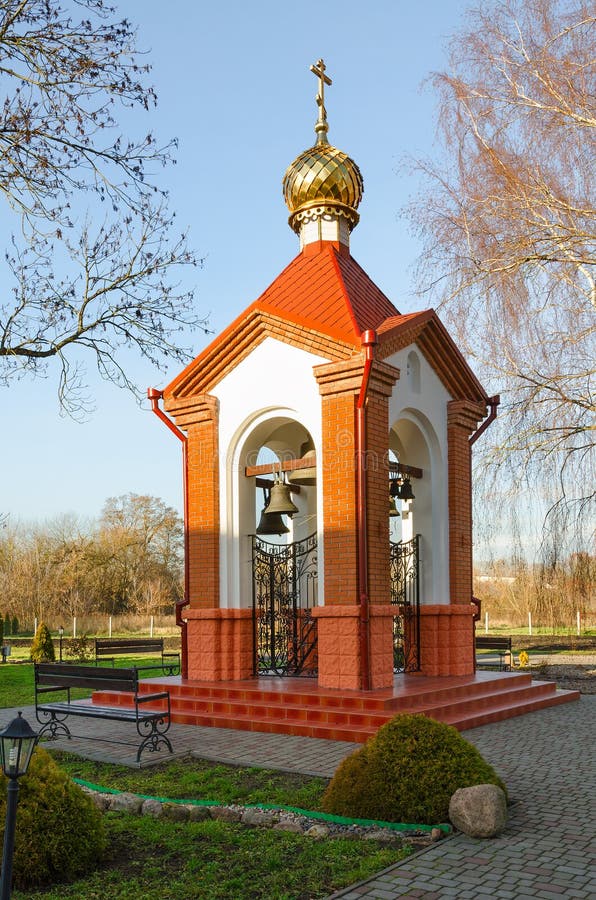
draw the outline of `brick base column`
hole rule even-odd
[[[317,620],[318,638],[318,686],[326,688],[356,690],[361,690],[360,633],[360,605],[334,605],[313,608],[312,615]],[[393,621],[394,609],[390,606],[375,605],[370,608],[370,654],[371,690],[393,686]]]
[[[183,612],[187,621],[188,647],[188,678],[192,680],[217,681],[242,680],[253,676],[253,629],[251,609],[203,609],[190,607]]]
[[[420,607],[420,674],[428,676],[453,676],[474,674],[475,668],[474,633],[474,624],[473,617],[476,609],[470,604],[434,604]]]

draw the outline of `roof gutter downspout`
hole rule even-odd
[[[490,407],[490,412],[488,416],[481,424],[475,432],[470,436],[469,441],[470,446],[474,444],[476,440],[480,437],[489,426],[496,418],[497,414],[497,408],[500,403],[500,395],[495,395],[487,399]]]
[[[181,674],[184,679],[188,677],[187,621],[182,617],[182,611],[189,603],[189,552],[188,529],[188,490],[187,435],[172,422],[159,406],[159,402],[163,396],[163,392],[154,388],[148,388],[147,396],[151,403],[152,410],[170,430],[182,443],[183,496],[184,534],[184,597],[175,603],[175,624],[181,628]]]
[[[378,343],[375,330],[365,330],[361,336],[361,344],[365,351],[365,359],[361,387],[356,406],[355,436],[357,472],[356,494],[357,504],[358,556],[358,585],[360,613],[360,626],[359,631],[361,670],[361,690],[370,690],[370,659],[369,596],[368,545],[367,486],[365,462],[367,449],[366,432],[366,403],[371,369],[374,357],[374,346]]]

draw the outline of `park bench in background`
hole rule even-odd
[[[144,750],[157,751],[163,743],[172,754],[172,746],[166,734],[170,726],[170,697],[167,691],[139,695],[138,669],[134,668],[111,668],[65,663],[35,663],[35,704],[37,721],[43,726],[40,732],[40,737],[47,736],[51,740],[63,733],[70,739],[71,733],[64,720],[71,716],[76,716],[117,721],[134,722],[141,740],[137,752],[137,763]],[[90,700],[71,700],[72,688],[86,688],[95,690],[131,693],[131,707],[93,704]],[[66,699],[45,701],[44,695],[62,693]],[[101,738],[109,743],[129,743],[106,738]],[[146,704],[152,704],[154,708],[147,708]]]
[[[493,668],[497,667],[501,670],[510,670],[513,664],[512,643],[511,637],[500,637],[478,636],[475,638],[476,658],[476,666]]]
[[[180,654],[176,652],[165,652],[163,638],[146,638],[136,639],[128,638],[124,639],[100,638],[95,640],[95,662],[99,663],[102,659],[109,659],[115,666],[115,657],[120,656],[136,656],[144,654],[149,654],[153,656],[161,656],[161,664],[136,666],[144,670],[155,669],[161,669],[164,675],[176,675],[180,673]]]

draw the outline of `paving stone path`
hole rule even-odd
[[[332,895],[343,900],[389,900],[393,898],[459,898],[514,898],[518,900],[535,900],[539,898],[596,898],[596,695],[584,696],[579,701],[464,732],[464,737],[474,744],[496,769],[507,785],[512,803],[507,830],[493,840],[475,840],[460,834],[437,844],[367,881]]]
[[[514,898],[520,900],[543,898],[596,898],[596,770],[594,748],[596,744],[596,695],[583,695],[579,701],[464,732],[464,737],[474,743],[507,784],[512,804],[507,830],[496,839],[479,841],[459,835],[443,840],[369,880],[334,894],[332,898],[382,900],[393,898]],[[339,762],[360,744],[176,725],[169,732],[177,756],[192,755],[235,764],[261,766],[330,777]],[[134,727],[112,722],[115,738],[131,741],[132,745],[122,746],[99,742],[106,724],[79,718],[74,724],[78,737],[72,741],[60,740],[52,745],[86,757],[135,766]],[[17,714],[13,709],[0,710],[0,729]],[[164,754],[144,754],[143,766],[163,761]],[[34,707],[23,707],[23,714],[35,726]]]

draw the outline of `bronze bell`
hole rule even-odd
[[[264,508],[261,513],[260,520],[256,530],[256,535],[280,535],[289,533],[289,529],[285,524],[280,513],[267,513]]]
[[[405,476],[403,479],[402,483],[400,487],[398,496],[402,500],[406,501],[415,499],[409,477]]]
[[[392,496],[390,496],[389,507],[389,517],[392,518],[399,517],[400,513],[397,508],[395,498]]]
[[[300,485],[308,486],[316,484],[316,454],[314,449],[310,449],[301,456],[301,460],[311,460],[312,464],[305,468],[298,469],[291,471],[288,475],[288,483]]]
[[[272,514],[289,515],[291,518],[295,513],[299,512],[298,508],[291,499],[289,485],[278,479],[271,486],[270,499],[265,511],[266,514]]]

